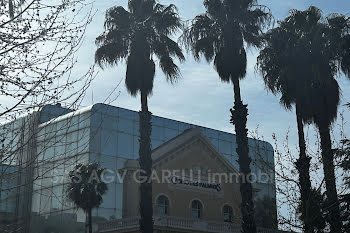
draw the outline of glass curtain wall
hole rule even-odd
[[[102,104],[95,105],[76,111],[68,113],[58,106],[43,109],[39,123],[35,131],[35,138],[33,146],[36,158],[33,162],[31,210],[31,232],[35,233],[48,232],[85,232],[85,214],[66,199],[67,174],[78,163],[98,162],[103,167],[114,171],[123,168],[125,163],[129,159],[137,159],[139,147],[139,119],[138,112]],[[122,218],[123,187],[122,181],[117,178],[107,185],[109,189],[104,197],[104,201],[101,206],[93,211],[93,222]],[[153,149],[182,133],[187,129],[199,126],[160,117],[153,116],[151,141]],[[201,131],[224,157],[238,169],[235,135],[221,131],[200,127]],[[253,173],[265,172],[273,176],[273,171],[269,168],[273,167],[274,159],[272,146],[266,142],[249,139],[250,154],[253,159],[252,168]],[[7,187],[16,186],[17,179],[7,183],[2,181],[0,196],[0,215],[14,210],[14,202],[10,200],[16,200],[16,192]],[[267,183],[263,182],[254,183],[254,187],[257,191],[256,197],[262,198],[267,197],[275,199],[275,189],[274,178]],[[7,161],[6,166],[0,165],[2,170],[7,166],[7,170],[16,172],[16,163]],[[17,145],[15,136],[5,138],[7,144]],[[14,129],[15,122],[5,126]],[[2,130],[0,136],[4,134]]]
[[[91,126],[90,157],[91,161],[96,161],[100,163],[102,167],[110,169],[121,169],[127,159],[137,159],[139,147],[139,117],[138,112],[102,104],[97,104],[92,107],[91,112]],[[253,173],[257,175],[263,173],[268,174],[270,178],[267,183],[266,180],[258,180],[253,186],[256,191],[255,195],[256,199],[268,198],[275,201],[275,188],[274,173],[272,169],[274,166],[274,159],[273,148],[269,143],[258,140],[249,139],[250,155],[253,160],[251,167]],[[152,130],[151,141],[153,149],[182,133],[187,129],[198,127],[197,125],[181,122],[152,115]],[[201,131],[235,168],[239,169],[238,161],[238,156],[236,152],[236,140],[235,135],[228,133],[203,127],[200,127]],[[96,215],[108,220],[115,217],[120,218],[122,211],[122,186],[116,179],[116,183],[110,185],[110,193],[107,193],[105,200],[106,200],[96,212]]]

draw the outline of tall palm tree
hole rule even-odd
[[[112,65],[117,65],[119,61],[126,60],[127,64],[126,76],[125,81],[127,89],[132,96],[136,96],[140,91],[141,99],[141,110],[139,113],[140,123],[139,127],[140,135],[139,161],[140,167],[145,173],[141,174],[149,180],[152,166],[150,137],[151,133],[151,114],[148,110],[147,98],[152,93],[155,70],[155,66],[154,57],[158,58],[159,65],[168,80],[172,83],[178,79],[180,75],[178,66],[174,63],[173,58],[178,58],[181,62],[185,59],[181,49],[177,43],[169,37],[173,35],[182,27],[176,6],[172,4],[167,6],[162,5],[153,0],[129,0],[128,5],[128,11],[120,6],[113,7],[107,10],[105,22],[105,32],[100,35],[96,40],[98,48],[95,55],[95,60],[101,67],[105,64]],[[151,182],[143,182],[140,186],[140,232],[153,233],[153,222],[152,217],[153,213],[152,202],[152,186]]]
[[[69,172],[69,181],[67,189],[67,198],[73,202],[77,207],[84,210],[88,217],[88,221],[89,233],[92,233],[92,209],[99,207],[103,200],[102,196],[107,192],[108,188],[107,184],[101,181],[101,176],[103,169],[99,167],[98,163],[92,163],[86,165],[80,164],[76,165],[73,170]]]
[[[336,181],[334,169],[334,155],[332,149],[332,144],[330,134],[331,125],[336,120],[340,98],[340,88],[335,78],[335,76],[341,72],[350,78],[350,52],[349,42],[350,40],[350,23],[346,17],[342,15],[336,14],[331,15],[324,19],[320,10],[312,6],[306,13],[310,15],[315,14],[314,20],[310,22],[314,25],[311,31],[304,32],[304,35],[309,34],[310,38],[305,45],[304,49],[308,52],[309,61],[306,63],[309,65],[308,69],[310,73],[306,87],[308,92],[304,100],[306,104],[303,106],[308,110],[313,122],[317,126],[321,141],[322,158],[326,190],[329,219],[332,233],[338,233],[342,232],[342,223],[340,217],[339,203],[336,186]],[[305,20],[297,20],[299,28],[303,31]]]
[[[293,105],[295,105],[299,143],[299,157],[296,162],[296,167],[299,173],[299,181],[301,197],[301,208],[302,218],[304,222],[304,231],[307,233],[313,232],[312,227],[313,224],[310,222],[311,214],[308,210],[308,204],[311,190],[310,171],[310,158],[306,153],[306,146],[304,134],[304,121],[309,122],[311,118],[308,113],[303,111],[307,109],[302,106],[304,102],[306,91],[304,82],[310,74],[306,70],[305,66],[307,67],[306,62],[308,57],[303,55],[304,51],[302,45],[299,48],[300,32],[295,32],[295,25],[296,13],[302,17],[301,12],[292,10],[287,18],[283,21],[279,23],[279,27],[272,29],[265,35],[266,43],[264,49],[260,51],[258,58],[258,66],[263,76],[266,87],[274,94],[281,93],[280,104],[290,111]],[[307,20],[304,14],[304,21],[311,20],[310,16]],[[311,25],[305,24],[306,27]]]
[[[206,12],[195,17],[191,25],[184,31],[183,40],[187,48],[193,52],[194,57],[198,60],[202,54],[208,62],[214,61],[214,66],[221,80],[225,82],[232,82],[234,91],[234,106],[231,110],[231,122],[235,125],[237,145],[237,151],[239,158],[240,171],[243,176],[240,186],[240,190],[242,198],[241,211],[243,220],[242,227],[244,233],[248,233],[256,232],[256,226],[254,218],[254,207],[252,195],[252,184],[246,178],[251,172],[250,166],[251,160],[249,156],[248,142],[246,125],[248,112],[247,107],[242,101],[240,91],[240,80],[244,78],[246,74],[247,59],[245,49],[245,43],[250,46],[261,47],[261,31],[263,26],[267,25],[269,18],[269,14],[264,11],[263,7],[256,6],[257,0],[204,0],[204,4]]]
[[[302,211],[305,232],[313,232],[312,214],[309,207],[311,186],[309,173],[310,159],[305,152],[305,142],[303,130],[303,123],[315,123],[320,132],[322,156],[329,209],[329,220],[332,232],[341,232],[341,223],[339,219],[339,209],[334,172],[333,155],[331,148],[330,129],[332,122],[336,119],[340,92],[338,84],[334,77],[341,70],[349,76],[349,52],[350,48],[346,46],[349,41],[349,24],[343,15],[332,15],[325,19],[322,17],[322,13],[317,7],[311,7],[304,11],[291,10],[289,15],[284,21],[280,22],[278,27],[268,32],[266,36],[266,45],[258,57],[258,65],[262,73],[266,86],[274,93],[281,93],[281,103],[289,110],[295,103],[297,119],[299,139],[300,155],[296,163],[299,174],[299,181],[301,189]]]

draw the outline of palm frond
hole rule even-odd
[[[158,33],[168,36],[168,35],[176,33],[182,28],[182,24],[179,16],[178,13],[177,7],[175,5],[171,4],[167,6],[162,5],[158,3],[155,7],[155,12],[153,16],[151,17],[154,17],[155,29],[156,29]]]
[[[200,58],[200,54],[202,54],[207,61],[208,62],[210,62],[214,57],[215,56],[214,41],[217,38],[210,37],[206,37],[198,40],[195,45],[193,50],[195,58],[198,60]]]
[[[340,88],[334,77],[341,68],[345,74],[348,68],[344,47],[345,42],[344,37],[344,21],[341,16],[337,15],[324,19],[320,10],[314,7],[311,7],[304,11],[292,10],[289,15],[284,21],[280,22],[278,27],[269,31],[265,36],[265,40],[264,47],[259,54],[257,64],[259,69],[263,76],[266,87],[274,93],[281,93],[281,105],[289,108],[298,101],[304,123],[320,122],[320,118],[329,125],[336,119],[340,96]],[[344,67],[339,67],[339,64],[344,64]]]
[[[174,82],[176,78],[180,76],[179,68],[174,63],[173,58],[177,58],[183,62],[185,58],[179,45],[169,37],[183,27],[175,5],[171,4],[167,6],[158,3],[154,0],[128,0],[128,6],[129,12],[120,6],[110,8],[106,13],[105,25],[105,32],[96,38],[96,44],[98,48],[95,55],[95,60],[101,67],[105,64],[112,65],[117,65],[120,60],[127,60],[127,66],[125,83],[128,91],[134,96],[140,91],[149,95],[152,93],[155,70],[155,64],[152,58],[155,54],[159,59],[159,65],[169,81]]]
[[[112,65],[110,66],[116,65],[122,60],[124,60],[128,55],[128,44],[124,44],[121,42],[114,42],[102,45],[96,50],[95,55],[95,62],[102,68],[106,65]]]
[[[142,22],[148,19],[154,12],[154,6],[156,5],[156,1],[154,0],[129,0],[128,3],[128,8],[131,14],[140,22]]]
[[[193,21],[191,26],[184,31],[184,35],[182,37],[182,41],[187,50],[191,50],[196,60],[200,59],[200,55],[204,55],[208,62],[214,58],[215,52],[220,50],[220,34],[221,30],[217,23],[206,14],[202,14],[195,17]]]
[[[221,21],[225,20],[226,15],[224,1],[220,0],[204,0],[204,5],[207,10],[207,14],[212,18],[217,20],[221,20]]]
[[[244,15],[243,21],[245,22],[242,26],[242,31],[244,39],[248,46],[261,47],[263,42],[263,29],[270,25],[272,19],[272,15],[270,11],[265,9],[267,8],[262,6],[260,8],[260,6],[256,8],[251,10],[247,10],[245,14]]]
[[[102,196],[107,192],[108,188],[107,184],[100,180],[103,169],[96,163],[93,163],[85,165],[81,164],[76,165],[73,170],[69,172],[70,181],[67,185],[66,194],[68,199],[72,201],[77,207],[87,211],[90,209],[98,207],[103,201]],[[95,173],[97,179],[91,179]]]
[[[282,105],[285,109],[290,111],[290,109],[291,111],[294,103],[295,105],[295,99],[288,95],[282,95],[280,98],[280,105]]]
[[[102,69],[104,65],[117,65],[119,61],[127,58],[131,41],[130,38],[132,34],[132,28],[131,17],[129,13],[122,7],[119,6],[110,8],[106,13],[105,28],[105,32],[96,38],[95,42],[98,47],[97,51],[95,53],[95,61]]]
[[[165,55],[160,57],[159,63],[162,70],[166,76],[168,81],[171,83],[173,83],[177,81],[181,76],[180,70],[178,66],[175,64],[173,60],[170,56]]]
[[[104,27],[105,27],[105,30],[119,29],[122,30],[130,29],[130,25],[132,22],[132,15],[121,6],[117,6],[111,8],[106,11]]]
[[[186,49],[192,52],[195,59],[199,60],[202,55],[209,62],[214,60],[214,66],[222,81],[228,82],[244,78],[246,74],[247,61],[245,47],[244,49],[245,42],[250,46],[260,47],[263,44],[262,33],[263,28],[267,25],[271,16],[270,11],[266,11],[267,7],[256,5],[256,1],[252,0],[239,0],[235,1],[223,0],[205,0],[204,5],[207,11],[203,14],[197,15],[190,26],[186,28],[181,38],[182,43],[185,45]]]
[[[152,50],[158,58],[162,57],[165,53],[168,56],[172,56],[178,58],[182,63],[185,59],[185,58],[182,52],[182,50],[178,43],[174,41],[168,37],[164,35],[162,35],[152,39]]]
[[[185,60],[185,58],[183,54],[181,49],[177,43],[166,36],[163,35],[153,40],[153,44],[152,50],[159,59],[159,65],[161,68],[164,74],[166,74],[167,80],[173,83],[177,80],[176,79],[180,77],[180,71],[178,67],[174,62],[172,57],[174,57],[178,58],[181,62]]]
[[[128,7],[129,11],[133,14],[138,10],[141,4],[142,0],[128,0]]]

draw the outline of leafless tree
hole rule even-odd
[[[74,67],[77,62],[77,52],[83,42],[85,31],[93,16],[92,1],[84,0],[3,0],[0,5],[0,184],[0,194],[1,200],[0,205],[4,206],[2,202],[7,191],[5,185],[15,185],[18,192],[33,192],[30,187],[37,178],[45,176],[44,172],[39,170],[39,163],[50,163],[50,158],[45,161],[37,157],[48,148],[53,148],[56,144],[65,143],[54,136],[55,132],[51,132],[50,136],[55,139],[50,144],[43,145],[36,151],[38,140],[43,131],[39,126],[40,111],[45,105],[52,104],[64,103],[66,109],[76,109],[80,104],[95,74],[93,65],[78,75],[73,75]],[[17,202],[25,205],[17,208],[16,216],[26,216],[31,200],[28,196]],[[1,232],[11,231],[26,232],[28,227],[28,222],[18,223],[5,229],[0,227]],[[66,122],[62,130],[73,127],[71,122]],[[54,167],[50,165],[46,172],[51,172]],[[45,129],[45,134],[50,133]],[[55,167],[60,165],[56,162]]]
[[[74,95],[78,95],[82,93],[77,91],[67,93],[66,91],[74,86],[79,86],[84,89],[93,70],[86,70],[80,77],[72,76],[72,70],[77,60],[75,54],[80,47],[86,28],[93,16],[91,3],[84,0],[32,0],[28,1],[18,0],[4,0],[0,7],[0,96],[2,100],[0,104],[0,118],[9,120],[15,118],[18,114],[36,109],[48,103],[68,101]]]
[[[278,222],[279,228],[283,230],[301,232],[303,228],[300,218],[300,187],[298,181],[298,173],[295,164],[298,154],[298,145],[291,143],[290,133],[288,129],[284,138],[278,138],[274,133],[272,137],[275,161],[274,165],[265,162],[264,153],[262,152],[263,148],[256,146],[254,152],[260,159],[260,163],[255,164],[262,164],[261,169],[266,172],[274,172],[275,176],[277,199]],[[317,131],[314,127],[309,126],[305,129],[306,135],[307,153],[311,158],[310,175],[314,192],[321,194],[316,198],[321,198],[325,190],[324,178],[322,174],[322,164],[321,157],[320,140],[318,136]],[[344,118],[342,113],[340,113],[340,119],[337,123],[333,125],[332,136],[333,149],[342,148],[344,139],[346,139],[345,127],[347,123]],[[348,193],[347,186],[343,185],[344,172],[341,166],[342,159],[336,159],[335,161],[339,195],[341,196]],[[259,134],[259,126],[248,133],[251,137],[258,140],[266,140]],[[327,215],[327,206],[322,206],[321,215]],[[326,224],[325,228],[329,227]]]

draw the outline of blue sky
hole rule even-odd
[[[230,115],[229,110],[233,104],[233,92],[232,85],[221,82],[212,65],[204,61],[195,62],[188,53],[186,62],[179,65],[183,77],[174,85],[167,83],[163,74],[158,70],[156,74],[153,94],[149,101],[149,107],[153,114],[230,132],[234,132],[233,126],[229,124]],[[257,51],[253,49],[248,49],[248,69],[246,78],[241,83],[241,91],[244,102],[248,104],[249,111],[248,124],[248,129],[253,130],[259,127],[259,134],[272,143],[271,135],[274,133],[281,138],[290,130],[290,141],[296,145],[297,141],[295,114],[284,110],[279,104],[279,97],[271,94],[265,88],[261,76],[255,70]],[[86,95],[83,105],[90,105],[94,103],[103,102],[120,81],[123,81],[117,91],[121,95],[110,104],[134,110],[140,110],[140,100],[131,96],[127,93],[124,83],[125,64],[121,63],[118,67],[114,67],[101,70]],[[346,0],[321,1],[311,0],[265,0],[258,2],[269,7],[276,19],[282,19],[287,15],[290,8],[305,9],[311,5],[319,6],[325,14],[336,12],[350,15],[350,1]],[[126,0],[118,0],[116,1],[96,1],[94,7],[97,11],[93,21],[89,26],[84,43],[79,54],[79,61],[77,71],[81,72],[94,62],[94,54],[96,47],[93,40],[103,31],[104,12],[110,7],[116,5],[126,6]],[[192,19],[196,15],[205,11],[201,0],[159,0],[164,4],[176,4],[179,9],[179,13],[184,20]],[[342,88],[343,97],[344,101],[350,101],[350,81],[340,76],[339,81]],[[349,111],[345,111],[345,116],[349,116]],[[117,95],[113,94],[112,99]],[[350,129],[347,125],[346,130]]]

